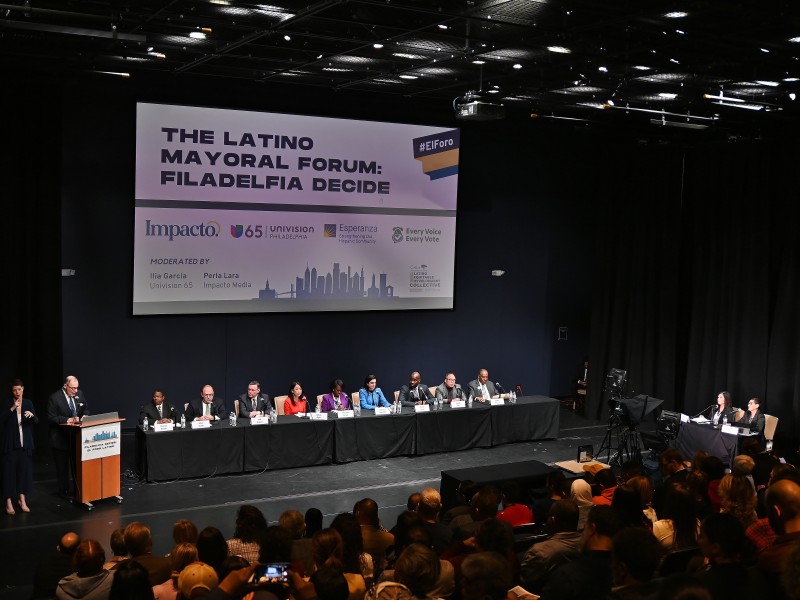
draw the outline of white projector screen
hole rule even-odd
[[[460,130],[455,129],[185,106],[141,103],[137,104],[133,315],[413,309],[453,309],[456,210]]]

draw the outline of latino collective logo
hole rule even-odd
[[[323,231],[323,237],[328,238],[337,238],[337,224],[325,224]]]
[[[398,243],[403,241],[403,227],[395,227],[394,226],[393,231],[392,239],[394,243]]]

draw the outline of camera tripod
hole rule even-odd
[[[627,461],[635,461],[641,463],[641,446],[638,432],[635,425],[626,422],[618,408],[611,411],[605,436],[597,455],[602,457],[603,451],[607,452],[606,464],[620,466]],[[612,443],[616,442],[615,447]]]

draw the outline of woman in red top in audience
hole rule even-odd
[[[308,413],[308,402],[306,397],[303,393],[302,387],[299,382],[292,382],[290,388],[290,393],[288,398],[284,402],[284,414],[288,415],[300,413]]]

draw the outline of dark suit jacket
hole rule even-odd
[[[190,422],[197,417],[203,415],[202,400],[198,398],[190,401],[188,406],[185,412],[186,420]],[[224,419],[229,416],[229,412],[226,407],[225,400],[215,396],[212,401],[211,406],[211,414],[216,416],[220,419]]]
[[[480,388],[480,383],[477,379],[470,381],[468,385],[473,396],[474,399],[482,395]],[[500,394],[492,382],[487,380],[486,385],[491,397]]]
[[[50,424],[50,439],[51,447],[56,450],[67,451],[70,449],[69,444],[69,429],[61,426],[66,423],[72,416],[63,388],[61,388],[49,396],[47,406],[48,420]],[[76,411],[79,417],[82,417],[89,414],[88,404],[81,390],[73,399],[76,406]]]
[[[154,403],[151,401],[142,406],[139,415],[138,423],[141,425],[145,416],[148,418],[150,425],[151,425],[161,418],[171,418],[175,422],[181,417],[177,411],[168,401],[164,400],[162,405],[163,417],[159,417],[158,411]]]
[[[0,410],[0,439],[2,439],[2,449],[4,453],[10,452],[21,447],[16,413],[11,411],[11,407],[13,404],[13,399]],[[34,406],[31,400],[23,398],[21,410],[23,414],[22,419],[22,430],[23,442],[22,447],[25,448],[27,454],[31,455],[34,448],[34,425],[38,424],[38,418],[35,414]],[[33,413],[33,417],[27,419],[24,415],[25,410]]]
[[[239,412],[238,416],[244,418],[249,418],[249,413],[253,410],[251,406],[251,402],[246,393],[239,396]],[[262,413],[269,412],[273,406],[269,396],[266,394],[261,393],[254,399],[256,402],[256,410],[262,411]]]
[[[411,393],[410,385],[406,384],[400,388],[399,399],[403,407],[404,406],[413,407],[416,402],[415,398]],[[425,399],[430,403],[432,402],[434,397],[427,386],[421,382],[418,386],[421,397]]]

